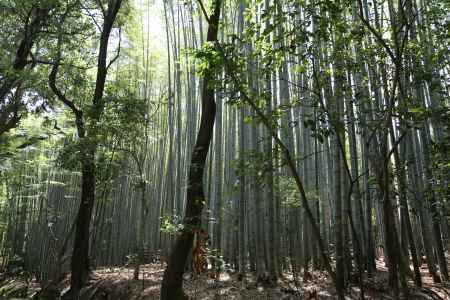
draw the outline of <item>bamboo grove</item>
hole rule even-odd
[[[446,254],[450,240],[449,136],[449,3],[436,0],[351,0],[327,1],[306,0],[148,1],[140,0],[80,1],[0,1],[0,177],[0,260],[3,270],[18,264],[44,284],[72,271],[71,290],[67,297],[75,297],[86,281],[90,270],[105,266],[131,265],[138,279],[140,266],[151,256],[168,263],[167,277],[176,269],[182,275],[187,257],[181,259],[181,236],[186,235],[189,248],[194,238],[189,226],[205,228],[211,239],[208,254],[213,269],[251,275],[274,284],[289,271],[298,282],[312,280],[312,270],[324,270],[342,300],[350,285],[359,285],[363,299],[363,279],[376,274],[379,258],[384,257],[393,298],[408,297],[410,285],[421,286],[424,265],[435,282],[449,281]],[[182,299],[181,277],[163,282],[163,291],[176,287],[174,294],[162,294],[163,299]],[[199,145],[204,118],[209,117],[210,139]],[[205,161],[197,165],[199,154]]]

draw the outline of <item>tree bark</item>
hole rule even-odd
[[[108,69],[107,63],[108,45],[110,34],[123,0],[116,0],[110,1],[107,9],[104,13],[104,21],[101,32],[97,66],[97,72],[96,83],[89,114],[90,118],[84,116],[82,111],[57,88],[56,83],[56,78],[61,58],[62,33],[59,32],[57,49],[58,47],[58,51],[56,61],[49,76],[49,85],[59,100],[71,109],[75,117],[78,135],[81,143],[83,143],[81,156],[82,172],[81,200],[76,219],[76,226],[73,250],[71,264],[71,285],[70,289],[64,296],[65,299],[77,299],[80,291],[87,281],[89,273],[89,247],[90,227],[95,199],[96,168],[95,157],[97,147],[97,143],[95,139],[96,124],[100,121],[105,105],[103,95]],[[92,137],[88,135],[86,128],[90,130]]]
[[[203,187],[203,175],[207,156],[212,139],[213,129],[215,118],[216,106],[214,98],[214,89],[213,84],[214,74],[214,70],[208,70],[204,75],[203,81],[202,100],[202,111],[200,127],[198,133],[191,160],[188,179],[186,211],[184,219],[184,229],[177,237],[169,258],[168,264],[164,274],[161,290],[161,300],[167,300],[188,299],[182,289],[182,277],[190,249],[191,249],[194,236],[194,230],[200,227],[201,223],[201,215],[203,208],[205,199]],[[207,42],[216,42],[217,40],[221,3],[223,1],[215,0],[213,12],[209,19],[209,23],[207,37]]]

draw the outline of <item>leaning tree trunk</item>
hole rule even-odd
[[[200,227],[201,223],[201,214],[204,206],[203,175],[207,156],[212,138],[216,107],[214,97],[214,89],[213,85],[214,71],[210,69],[204,74],[202,96],[202,109],[201,122],[193,152],[190,165],[189,172],[186,203],[186,211],[184,219],[184,230],[178,235],[170,255],[167,267],[164,274],[161,290],[161,300],[167,300],[188,299],[182,289],[182,276],[189,252],[192,246],[194,235],[194,229]],[[221,0],[214,1],[214,9],[212,14],[209,18],[209,24],[207,36],[207,41],[213,43],[217,41],[218,27],[220,15]]]

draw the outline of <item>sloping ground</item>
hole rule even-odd
[[[274,299],[279,300],[286,299],[335,299],[334,289],[325,275],[319,272],[313,272],[310,282],[296,282],[291,274],[285,274],[284,278],[280,279],[276,287],[268,287],[257,283],[252,276],[246,277],[244,281],[239,281],[237,275],[230,275],[226,273],[222,273],[219,278],[213,279],[205,275],[194,278],[185,278],[184,289],[192,299],[205,300],[228,299],[232,300],[245,299]],[[81,300],[142,300],[159,299],[160,289],[164,268],[161,264],[157,263],[142,266],[139,280],[132,280],[133,270],[129,268],[102,268],[94,271],[87,287],[82,291]],[[39,285],[33,281],[26,282],[25,280],[16,278],[9,278],[4,280],[0,288],[0,300],[2,296],[11,299],[15,297],[21,299],[38,299]],[[364,280],[365,299],[391,299],[387,285],[387,275],[383,262],[378,262],[379,272],[372,278]],[[419,290],[411,288],[411,299],[450,299],[450,284],[434,284],[431,279],[426,269],[422,270],[425,289]],[[353,286],[348,289],[348,299],[360,299],[360,287]],[[57,286],[57,294],[63,293],[68,287],[68,277]],[[57,299],[57,296],[51,296],[46,299]]]

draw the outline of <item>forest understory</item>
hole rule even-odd
[[[208,299],[450,299],[450,13],[450,2],[446,0],[0,0],[0,299],[73,300],[159,299],[164,300]]]
[[[183,283],[185,291],[191,300],[238,299],[275,299],[279,300],[310,299],[337,299],[336,292],[331,282],[325,273],[321,271],[311,271],[307,281],[300,275],[293,276],[292,272],[284,273],[276,283],[257,279],[253,274],[246,274],[244,281],[238,273],[222,272],[218,274],[211,270],[202,275],[194,276],[192,272],[185,273]],[[134,280],[134,269],[128,266],[116,267],[104,267],[93,271],[85,288],[81,291],[79,300],[145,300],[160,299],[161,282],[163,277],[165,263],[155,262],[141,266],[139,278]],[[22,275],[13,276],[1,273],[0,278],[0,300],[7,299],[35,299],[56,300],[68,290],[70,285],[70,275],[65,275],[57,282],[53,282],[42,287],[35,279],[26,277]],[[393,299],[388,285],[388,275],[383,256],[376,260],[378,271],[369,277],[365,273],[363,281],[363,298],[361,294],[361,285],[354,282],[350,284],[346,291],[346,299],[366,299],[366,300]],[[450,283],[434,283],[425,264],[422,264],[421,268],[423,284],[422,288],[415,287],[411,279],[409,283],[410,295],[405,300],[411,299],[438,300],[450,299]]]

